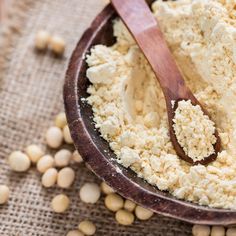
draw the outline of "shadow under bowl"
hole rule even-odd
[[[112,20],[117,16],[111,5],[107,5],[104,9],[95,19],[89,28],[87,29],[78,43],[71,57],[69,65],[66,74],[66,78],[64,88],[64,98],[65,108],[69,126],[75,147],[77,148],[88,166],[94,173],[124,197],[130,199],[146,208],[148,208],[162,215],[185,221],[191,223],[197,224],[220,225],[231,225],[236,224],[236,211],[212,208],[202,206],[182,200],[177,199],[167,192],[163,192],[152,186],[136,175],[132,170],[124,168],[116,162],[116,157],[106,141],[101,137],[99,132],[95,129],[95,125],[93,121],[93,114],[91,106],[86,103],[85,98],[89,96],[86,91],[90,81],[86,78],[86,72],[87,66],[85,60],[85,55],[90,52],[91,47],[97,44],[103,44],[108,46],[112,45],[115,41],[113,37]]]

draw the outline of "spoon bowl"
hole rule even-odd
[[[89,96],[86,91],[89,84],[86,74],[87,66],[83,56],[90,51],[91,47],[97,44],[103,44],[108,46],[112,45],[115,41],[112,30],[112,21],[118,16],[109,4],[96,18],[91,25],[86,31],[78,43],[71,57],[69,65],[67,70],[64,88],[64,98],[65,108],[69,126],[74,143],[88,167],[99,177],[124,197],[134,201],[142,206],[160,214],[195,224],[222,225],[231,225],[236,224],[236,211],[230,210],[212,208],[200,206],[196,204],[177,199],[167,192],[160,191],[137,176],[132,170],[124,168],[115,161],[116,157],[106,141],[101,137],[99,133],[95,128],[92,109],[83,99]]]
[[[196,161],[194,162],[192,158],[188,157],[185,153],[183,149],[180,145],[177,139],[173,128],[171,128],[170,131],[170,135],[172,143],[174,143],[176,153],[184,160],[188,162],[193,165],[197,165],[199,164],[206,165],[216,160],[218,154],[221,148],[221,141],[217,130],[216,128],[214,134],[216,138],[216,143],[214,144],[213,145],[215,152],[206,158],[202,159],[204,160]],[[172,127],[173,127],[173,125],[174,113],[178,106],[178,102],[186,99],[180,99],[182,100],[177,100],[174,105],[172,111],[171,109],[172,114],[168,116],[169,126]],[[195,97],[192,97],[191,102],[194,105],[199,105],[201,108],[204,114],[210,117],[209,113],[204,108]]]

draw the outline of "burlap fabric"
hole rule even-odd
[[[80,186],[86,182],[101,182],[87,170],[85,166],[73,166],[77,173],[76,181],[71,189],[64,191],[58,188],[46,189],[41,187],[39,174],[32,168],[28,173],[20,174],[11,172],[6,162],[6,158],[12,150],[22,150],[30,143],[44,144],[44,133],[51,124],[54,117],[59,111],[63,110],[62,95],[62,88],[66,66],[70,55],[76,43],[83,32],[95,16],[104,6],[103,0],[30,0],[15,0],[13,6],[9,20],[5,27],[0,27],[0,105],[1,109],[0,116],[0,183],[9,185],[11,192],[9,203],[0,207],[0,236],[29,236],[33,235],[52,236],[64,236],[68,230],[75,228],[82,219],[91,219],[97,226],[97,235],[132,235],[136,236],[147,235],[162,235],[169,236],[176,235],[180,236],[191,235],[191,225],[156,215],[150,220],[146,222],[135,221],[134,225],[130,227],[119,226],[114,219],[114,214],[110,212],[104,207],[103,198],[95,205],[84,204],[79,199],[78,194]],[[63,59],[56,59],[50,53],[44,54],[36,54],[33,49],[33,38],[38,29],[46,29],[52,33],[56,33],[63,36],[67,43],[67,49]],[[50,204],[52,197],[61,192],[68,194],[71,200],[70,209],[64,214],[56,214],[51,211]]]

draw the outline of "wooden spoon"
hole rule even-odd
[[[214,145],[215,153],[214,153],[200,161],[193,162],[193,159],[186,155],[183,149],[178,142],[173,127],[173,120],[177,106],[179,101],[184,100],[191,100],[192,105],[200,105],[204,113],[209,116],[208,112],[206,111],[186,85],[184,80],[178,68],[166,43],[157,21],[152,14],[148,6],[144,0],[110,0],[113,6],[130,31],[137,43],[149,62],[159,82],[165,97],[168,115],[170,136],[172,143],[178,156],[184,160],[192,164],[207,164],[215,160],[221,147],[221,142],[217,130],[215,132],[216,142]],[[171,101],[175,101],[175,105],[173,108]]]

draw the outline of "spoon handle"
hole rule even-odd
[[[156,20],[152,14],[148,6],[144,0],[111,0],[112,4],[124,22],[135,39],[149,62],[157,77],[164,93],[166,100],[171,100],[188,99],[191,95],[191,93],[186,86],[181,74],[174,60]]]

